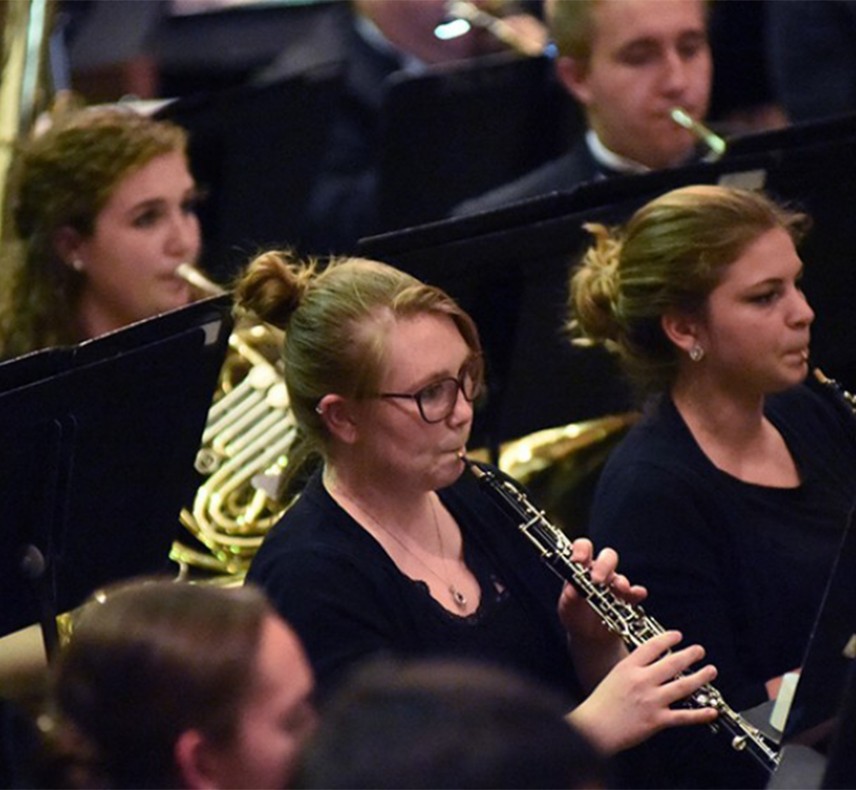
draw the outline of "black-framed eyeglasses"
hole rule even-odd
[[[483,365],[480,357],[474,357],[467,362],[461,370],[457,378],[450,377],[437,380],[413,393],[377,393],[378,398],[410,399],[416,402],[421,417],[426,423],[433,424],[441,422],[450,416],[454,410],[457,402],[458,393],[461,392],[467,401],[473,402],[481,395],[483,387]]]

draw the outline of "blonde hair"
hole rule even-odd
[[[586,251],[579,266],[571,273],[569,293],[570,331],[585,342],[602,344],[618,353],[629,376],[642,393],[667,389],[677,373],[678,353],[661,328],[660,318],[669,310],[697,315],[729,266],[762,234],[777,227],[786,230],[797,244],[808,227],[807,215],[786,209],[759,192],[719,186],[701,185],[675,189],[653,200],[638,210],[624,227],[609,229],[597,223],[583,226],[594,236],[594,244]]]
[[[469,348],[476,354],[482,351],[473,319],[446,293],[384,263],[360,258],[334,258],[324,266],[315,259],[301,260],[289,251],[269,251],[253,259],[236,285],[235,294],[239,309],[248,310],[285,331],[283,354],[286,384],[294,414],[307,443],[306,452],[323,451],[326,438],[324,424],[315,409],[324,394],[334,393],[355,398],[369,397],[377,392],[386,356],[386,338],[396,320],[425,313],[445,314],[454,322]]]

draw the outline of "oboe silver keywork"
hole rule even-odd
[[[465,457],[461,457],[478,481],[511,516],[521,519],[519,529],[535,546],[544,562],[560,577],[574,586],[598,614],[606,627],[620,635],[629,649],[634,649],[658,634],[664,633],[665,629],[657,620],[647,614],[640,605],[628,603],[617,597],[608,586],[594,583],[587,568],[571,560],[573,542],[539,510],[531,502],[523,491],[511,482]],[[719,718],[709,726],[716,732],[725,732],[730,736],[732,749],[750,754],[771,774],[781,761],[778,749],[762,732],[729,706],[719,691],[709,684],[704,684],[681,704],[694,708],[711,707],[717,710]]]

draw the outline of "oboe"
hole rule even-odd
[[[523,491],[514,484],[467,458],[461,457],[479,482],[513,517],[522,519],[518,528],[536,547],[543,561],[560,577],[574,586],[598,614],[607,628],[620,635],[629,649],[634,649],[665,630],[662,625],[649,615],[637,604],[630,604],[617,597],[608,586],[594,583],[588,569],[572,561],[572,541],[539,510],[534,506]],[[778,765],[780,757],[777,747],[757,728],[752,725],[726,703],[719,691],[709,684],[704,684],[681,704],[693,708],[712,707],[718,711],[718,719],[709,726],[716,732],[725,731],[731,738],[731,748],[741,752],[748,752],[771,774]]]

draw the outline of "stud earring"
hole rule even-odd
[[[78,257],[73,257],[70,262],[71,267],[77,272],[82,272],[84,268],[84,264],[82,260]]]
[[[705,353],[704,349],[697,343],[689,350],[688,354],[690,358],[693,362],[698,362],[704,357]]]

